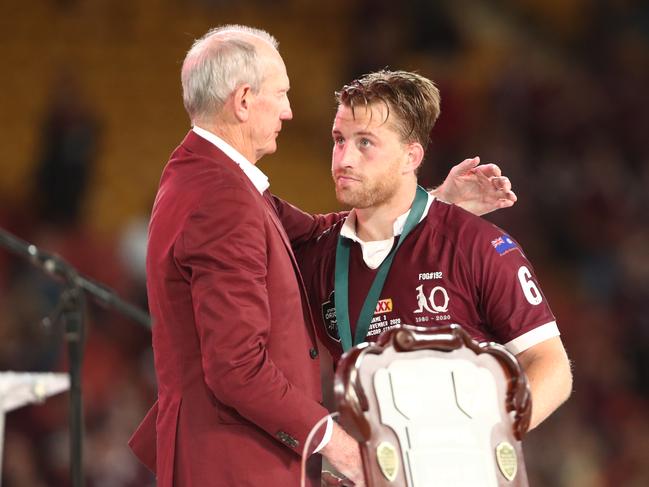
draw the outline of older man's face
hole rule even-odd
[[[269,56],[266,74],[259,91],[253,98],[251,110],[251,142],[255,153],[256,161],[265,155],[275,152],[277,148],[276,140],[282,128],[282,121],[292,119],[292,113],[288,97],[288,93],[290,86],[285,66],[279,54],[275,52],[274,55]]]

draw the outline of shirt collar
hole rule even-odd
[[[358,237],[356,233],[356,214],[355,209],[352,209],[346,218],[340,231],[340,235],[359,243],[364,244],[365,242]],[[407,218],[411,210],[409,208],[405,213],[399,216],[393,223],[393,236],[391,240],[402,233]],[[428,198],[426,206],[419,222],[421,222],[427,215],[431,205],[435,198],[435,197],[428,192]]]
[[[237,164],[259,192],[262,195],[270,186],[268,177],[255,165],[248,160],[238,151],[224,140],[216,135],[198,126],[194,125],[192,130],[198,135],[214,145]]]

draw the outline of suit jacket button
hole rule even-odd
[[[317,349],[315,348],[311,348],[309,352],[311,359],[315,359],[314,360],[318,357],[319,354]]]
[[[278,431],[276,434],[277,436],[283,443],[292,448],[297,448],[299,445],[299,441],[290,435],[282,431]]]

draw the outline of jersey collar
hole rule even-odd
[[[359,238],[356,232],[356,214],[355,209],[352,209],[346,218],[340,231],[340,235],[359,243],[364,244],[365,242]],[[405,223],[410,212],[409,208],[406,212],[398,217],[393,224],[393,236],[390,240],[398,236],[402,233]],[[421,222],[427,215],[431,205],[435,198],[434,196],[429,193],[428,196],[428,200],[424,211],[419,221]]]

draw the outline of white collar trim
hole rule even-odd
[[[373,269],[377,269],[390,252],[394,244],[394,237],[401,235],[410,211],[410,209],[397,218],[393,225],[393,237],[385,240],[365,242],[358,237],[355,230],[356,226],[356,214],[353,209],[347,217],[341,229],[340,235],[358,243],[361,247],[363,259],[367,266]],[[425,218],[435,197],[428,193],[428,200],[422,216],[419,221],[420,222]]]
[[[259,192],[261,195],[268,189],[270,185],[268,177],[254,164],[249,161],[238,151],[224,140],[216,135],[200,127],[194,125],[192,130],[198,135],[214,145],[237,164]]]
[[[359,238],[356,232],[356,214],[355,209],[352,209],[346,218],[340,233],[343,236],[361,244],[369,243]],[[396,218],[393,224],[393,236],[390,241],[395,237],[401,234],[408,216],[411,210],[409,208],[405,213]],[[428,199],[423,213],[419,221],[420,222],[426,217],[435,197],[428,192]]]

